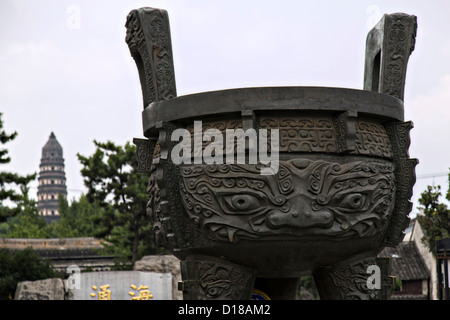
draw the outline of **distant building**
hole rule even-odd
[[[66,180],[64,166],[63,150],[52,131],[47,143],[43,146],[40,165],[38,182],[39,182],[37,195],[38,197],[38,204],[39,214],[49,223],[52,221],[59,219],[59,204],[58,200],[59,194],[67,198]]]
[[[105,253],[104,248],[105,241],[91,237],[82,237],[80,238],[64,238],[42,239],[6,238],[0,238],[0,249],[8,249],[14,252],[20,251],[30,247],[43,258],[50,260],[54,269],[65,273],[70,266],[77,266],[80,270],[103,271],[111,270],[114,265],[114,257]]]
[[[430,285],[431,273],[421,255],[414,241],[403,241],[395,248],[387,247],[378,255],[391,258],[391,275],[402,281],[399,289],[392,292],[391,299],[396,300],[402,299],[407,300],[427,300],[431,299]]]
[[[401,286],[398,291],[392,292],[391,299],[426,299],[435,300],[439,299],[438,293],[439,289],[436,269],[436,257],[425,244],[421,240],[424,235],[424,231],[416,218],[411,220],[410,226],[405,231],[405,236],[402,242],[395,248],[385,248],[378,256],[388,257],[391,258],[391,274],[401,281]]]

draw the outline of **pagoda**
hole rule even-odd
[[[37,195],[38,197],[38,203],[39,215],[43,217],[48,223],[59,220],[59,204],[58,200],[59,194],[67,198],[66,180],[64,166],[63,150],[52,131],[49,139],[42,149],[42,153],[40,165],[40,169],[38,181],[39,182]]]

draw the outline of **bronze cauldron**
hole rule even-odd
[[[403,231],[409,223],[410,200],[417,161],[408,156],[410,122],[404,122],[403,99],[407,61],[415,45],[416,17],[403,14],[386,15],[369,33],[367,41],[364,90],[320,87],[273,87],[233,89],[201,93],[177,97],[168,18],[166,10],[144,8],[131,11],[127,19],[127,42],[138,69],[144,98],[143,125],[145,139],[135,139],[141,170],[150,174],[148,212],[158,243],[169,249],[181,262],[183,281],[179,284],[185,299],[250,299],[254,289],[261,290],[272,299],[291,299],[295,297],[299,276],[312,273],[322,299],[384,299],[388,297],[390,282],[388,277],[389,261],[375,257],[386,246],[395,246],[403,239]],[[373,265],[380,271],[379,285],[370,286]],[[226,135],[239,134],[229,139]]]

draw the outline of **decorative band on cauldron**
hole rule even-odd
[[[296,152],[343,153],[392,159],[392,148],[384,125],[376,119],[354,117],[348,113],[344,113],[338,116],[314,114],[306,115],[290,113],[282,116],[272,115],[261,116],[257,122],[257,128],[266,130],[279,129],[279,143],[278,148],[279,152],[295,153]],[[225,137],[226,129],[243,129],[242,120],[237,118],[202,122],[202,134],[209,129],[219,129]],[[196,136],[194,125],[188,125],[186,129],[190,132],[192,138]],[[202,140],[202,148],[207,147],[210,142]],[[235,150],[227,150],[224,144],[224,153],[237,151]],[[268,140],[268,151],[272,140]]]

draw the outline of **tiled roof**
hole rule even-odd
[[[411,241],[412,242],[402,242],[395,248],[387,247],[378,254],[379,257],[387,257],[391,258],[391,275],[392,275],[402,280],[411,280],[430,279],[430,273],[417,248],[415,243]]]
[[[0,249],[4,248],[11,249],[24,249],[31,246],[35,250],[64,250],[73,249],[77,250],[86,249],[103,249],[103,240],[92,237],[68,238],[35,239],[15,238],[0,238]]]

